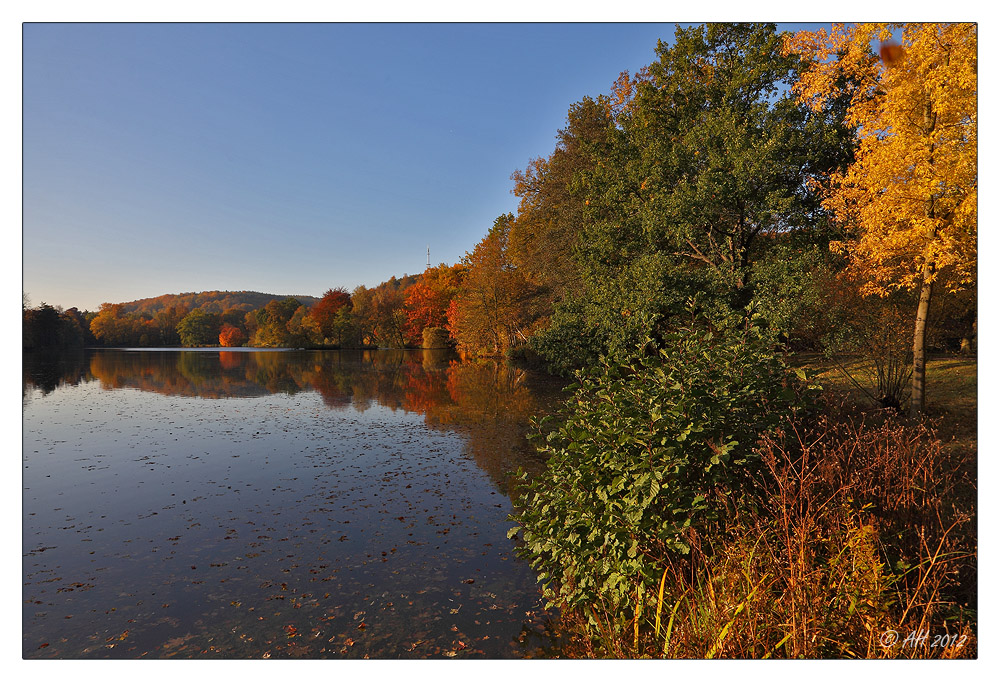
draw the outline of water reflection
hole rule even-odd
[[[250,352],[238,351],[201,352],[179,351],[98,351],[91,357],[89,373],[108,389],[131,388],[165,394],[215,399],[244,398],[280,393],[290,395],[315,390],[329,409],[352,408],[360,413],[375,405],[424,415],[428,427],[459,431],[468,436],[471,455],[503,491],[507,492],[508,474],[519,466],[533,471],[541,465],[525,441],[530,419],[548,412],[561,396],[562,382],[495,361],[461,362],[453,351],[426,348],[422,350]]]
[[[562,397],[559,384],[495,362],[465,363],[443,351],[314,352],[144,351],[102,350],[67,359],[26,358],[24,373],[24,417],[24,657],[504,657],[532,655],[542,645],[545,619],[532,572],[514,556],[505,532],[510,526],[507,472],[541,465],[523,438],[530,416],[547,412]]]
[[[22,371],[23,377],[22,383],[23,393],[27,398],[30,390],[37,390],[43,395],[49,394],[59,386],[66,385],[76,385],[83,381],[88,381],[94,378],[89,372],[89,359],[86,353],[81,349],[68,351],[48,350],[31,352],[26,350],[23,357]]]

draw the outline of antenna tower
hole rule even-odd
[[[429,269],[431,266],[430,258],[429,245],[427,247],[427,268]]]

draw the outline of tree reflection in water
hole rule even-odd
[[[245,352],[241,351],[96,351],[90,356],[89,373],[81,370],[79,362],[62,364],[63,381],[79,381],[82,376],[92,376],[108,389],[131,388],[163,394],[214,399],[255,397],[274,393],[294,394],[305,391],[317,391],[328,408],[338,410],[352,408],[363,413],[370,404],[422,414],[430,428],[457,431],[468,437],[470,455],[506,493],[509,473],[520,466],[535,471],[540,465],[525,437],[534,418],[550,412],[559,399],[563,382],[492,360],[463,361],[449,350],[427,349],[422,350]],[[25,369],[25,382],[51,391],[58,381],[52,377],[37,378]]]

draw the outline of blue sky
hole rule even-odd
[[[476,245],[499,214],[517,209],[510,176],[533,158],[550,154],[569,105],[585,96],[606,93],[621,70],[634,71],[652,61],[657,39],[671,40],[673,24],[28,24],[23,27],[23,287],[32,302],[95,310],[102,304],[170,293],[217,289],[317,295],[332,287],[373,286],[391,276],[423,271],[429,244],[433,263],[455,263]]]

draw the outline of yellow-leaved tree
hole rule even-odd
[[[977,254],[977,26],[969,23],[834,24],[831,31],[800,32],[786,41],[786,50],[810,62],[795,87],[800,98],[818,110],[834,97],[848,97],[847,122],[857,127],[859,143],[853,164],[830,177],[825,202],[849,237],[837,245],[849,256],[849,269],[864,282],[863,293],[883,296],[900,289],[920,291],[914,327],[911,415],[923,412],[925,399],[926,323],[932,292],[936,286],[952,292],[975,286]]]

